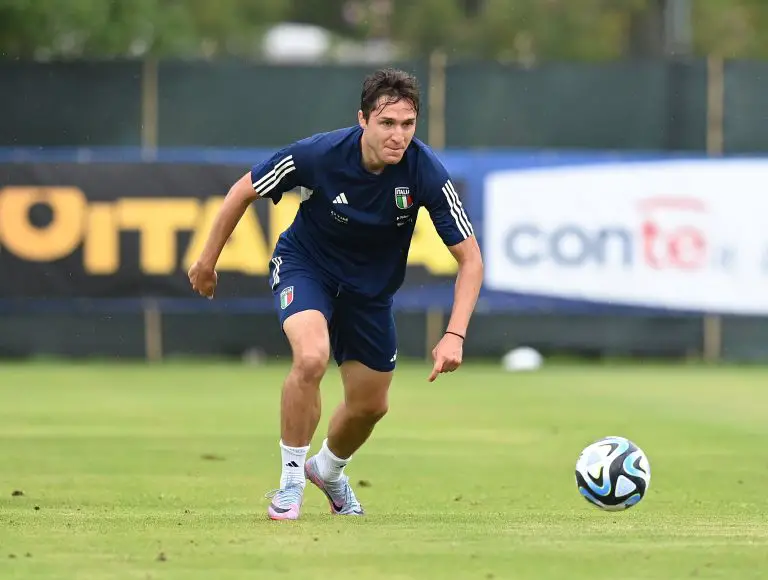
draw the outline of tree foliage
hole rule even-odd
[[[716,54],[728,58],[768,58],[768,36],[765,32],[768,25],[768,3],[764,0],[708,0],[704,2],[693,2],[694,23],[694,44],[697,54]]]
[[[114,57],[133,56],[147,53],[162,56],[200,56],[250,53],[261,32],[269,25],[282,19],[288,11],[285,0],[126,0],[0,0],[0,51],[7,58],[53,57]]]
[[[316,24],[350,39],[391,38],[406,56],[422,56],[439,47],[457,58],[462,56],[531,62],[546,60],[610,60],[626,56],[638,22],[646,22],[651,11],[659,11],[663,0],[65,0],[0,0],[0,52],[5,58],[66,57],[128,57],[149,54],[178,57],[210,57],[227,56],[258,57],[260,37],[269,26],[285,20]],[[764,0],[689,0],[692,6],[694,52],[698,55],[716,53],[726,57],[768,58],[768,35],[762,34],[768,24],[768,2]]]

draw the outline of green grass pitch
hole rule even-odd
[[[286,366],[199,363],[157,365],[0,364],[0,579],[238,579],[242,578],[427,579],[768,578],[768,369],[753,368],[708,368],[684,366],[557,366],[534,374],[508,375],[492,366],[472,364],[428,384],[428,364],[402,363],[391,391],[391,411],[347,470],[369,515],[356,519],[333,518],[320,492],[308,485],[301,522],[267,521],[264,493],[275,487],[279,479],[278,426],[279,389]],[[600,512],[578,495],[572,470],[581,447],[604,435],[626,435],[643,448],[651,459],[652,479],[648,495],[637,507],[622,513]],[[338,373],[332,366],[324,383],[324,415],[312,450],[321,442],[328,414],[341,395]]]

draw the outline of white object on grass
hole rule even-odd
[[[514,372],[523,371],[532,371],[537,370],[543,365],[543,356],[537,351],[530,347],[518,347],[506,353],[502,359],[502,365],[505,370]]]

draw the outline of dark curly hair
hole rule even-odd
[[[410,73],[392,68],[386,68],[378,70],[366,77],[363,84],[360,107],[366,122],[382,96],[389,98],[387,104],[395,103],[403,99],[410,101],[418,116],[420,105],[420,90],[416,77]]]

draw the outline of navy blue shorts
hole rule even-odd
[[[397,338],[391,300],[371,300],[348,294],[338,285],[326,279],[304,260],[292,256],[276,254],[270,264],[270,282],[281,327],[289,316],[298,312],[309,310],[318,310],[325,316],[329,326],[330,345],[337,365],[349,360],[355,360],[376,371],[387,372],[394,370],[396,363]]]

